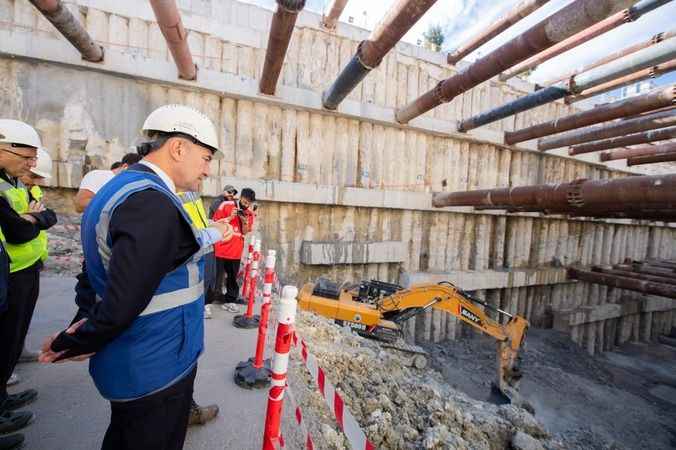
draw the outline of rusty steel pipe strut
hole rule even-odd
[[[676,84],[657,89],[642,95],[603,105],[598,106],[590,110],[574,114],[547,122],[511,132],[505,132],[505,143],[510,145],[529,140],[591,125],[615,119],[630,116],[671,106],[676,104]]]
[[[35,7],[79,52],[84,60],[92,62],[102,62],[104,58],[104,48],[100,45],[96,43],[85,29],[67,8],[61,0],[30,0]]]
[[[644,280],[594,272],[575,268],[568,268],[567,273],[568,278],[616,288],[656,295],[676,299],[676,286]]]
[[[175,0],[150,0],[150,3],[161,31],[167,43],[169,49],[178,71],[179,78],[186,80],[196,80],[198,69],[193,60],[187,41],[188,33],[184,27]]]
[[[626,0],[575,0],[513,39],[461,70],[456,74],[440,82],[432,89],[396,111],[395,118],[400,124],[404,124],[445,102],[449,102],[458,95],[465,92],[534,54],[543,50],[590,26],[614,13],[632,5],[636,1]]]
[[[540,139],[537,144],[537,149],[543,151],[588,142],[620,136],[637,132],[663,128],[670,126],[676,125],[676,110],[668,110],[654,113],[629,119],[586,128],[566,133],[561,135],[548,138]]]
[[[655,130],[647,131],[609,139],[592,142],[571,147],[567,153],[572,156],[582,154],[628,146],[666,140],[671,139],[676,137],[676,126],[664,128]]]
[[[274,95],[285,57],[299,12],[305,7],[305,0],[277,0],[277,8],[272,18],[268,40],[264,64],[259,85],[260,92],[267,95]]]
[[[659,267],[659,266],[671,269],[676,272],[676,266],[676,262],[665,260],[653,258],[646,258],[645,263]]]
[[[500,18],[479,34],[447,55],[447,60],[448,64],[454,65],[466,56],[484,44],[524,18],[550,1],[551,0],[524,0],[512,8],[504,17]]]
[[[390,9],[368,38],[360,43],[355,54],[341,72],[333,83],[322,95],[322,103],[324,108],[334,111],[345,98],[368,74],[372,70],[377,67],[385,56],[429,9],[435,4],[437,0],[399,0]]]
[[[637,20],[645,14],[673,0],[643,0],[633,6],[618,12],[582,31],[522,62],[499,76],[499,81],[506,81],[511,78],[537,66],[546,61],[580,45],[592,39],[616,28],[626,23],[632,22]]]
[[[571,78],[568,82],[564,82],[540,90],[488,111],[460,122],[458,126],[458,131],[467,131],[524,111],[537,107],[572,94],[578,93],[635,71],[662,63],[676,57],[676,36],[660,43]]]
[[[349,0],[333,0],[328,9],[329,13],[322,17],[321,25],[325,28],[329,30],[335,30],[338,20],[347,4]]]
[[[543,84],[548,85],[556,84],[561,81],[565,81],[578,74],[592,69],[632,53],[660,42],[663,40],[676,36],[676,30],[671,30],[673,31],[657,33],[647,40],[624,48],[592,63],[586,66],[584,66],[554,80],[549,81]]]
[[[602,152],[599,156],[600,161],[604,162],[624,159],[642,156],[654,156],[667,153],[676,152],[676,142],[659,145],[647,145],[642,147],[621,149],[611,152]]]
[[[676,285],[676,278],[672,278],[653,275],[646,274],[642,274],[637,272],[629,271],[619,269],[596,266],[594,266],[590,269],[594,272],[620,276],[631,278],[641,279],[649,281],[662,283]]]
[[[674,272],[667,269],[662,269],[654,267],[650,267],[639,261],[626,261],[622,264],[618,264],[614,266],[621,270],[625,270],[657,276],[672,276]]]
[[[634,83],[648,79],[655,78],[662,75],[676,70],[676,59],[653,67],[640,70],[636,72],[602,84],[593,88],[584,91],[579,94],[567,96],[563,99],[566,104],[572,104],[578,101],[584,100]]]
[[[671,151],[653,155],[648,155],[631,157],[627,159],[627,166],[632,166],[650,164],[668,162],[676,161],[676,151]]]
[[[676,175],[659,175],[655,176],[638,176],[609,180],[591,180],[579,179],[569,183],[565,183],[467,191],[438,193],[433,196],[432,203],[434,207],[461,206],[472,206],[484,208],[503,209],[510,211],[535,211],[547,214],[569,214],[593,216],[600,214],[618,213],[652,209],[658,211],[665,209],[664,214],[673,213],[676,206]]]

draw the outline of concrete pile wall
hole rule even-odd
[[[397,282],[402,272],[423,281],[437,273],[481,271],[473,288],[498,307],[527,316],[535,326],[552,327],[552,312],[581,306],[620,302],[623,292],[583,283],[568,283],[561,277],[538,276],[561,264],[619,263],[623,258],[674,257],[674,231],[670,226],[618,220],[608,221],[575,220],[529,214],[478,213],[467,208],[432,209],[430,192],[569,181],[578,178],[613,178],[627,175],[598,164],[504,145],[503,132],[569,114],[574,110],[561,103],[552,103],[465,134],[453,133],[455,122],[522,95],[533,88],[518,79],[505,84],[491,80],[402,128],[394,124],[392,112],[453,73],[442,55],[401,43],[341,106],[338,114],[321,111],[319,97],[368,32],[341,23],[336,34],[319,30],[319,15],[302,12],[285,62],[277,97],[258,96],[256,80],[261,73],[271,12],[230,0],[179,1],[189,33],[190,48],[200,69],[197,82],[180,81],[148,3],[81,0],[69,5],[94,38],[107,49],[103,64],[86,63],[26,0],[0,0],[0,115],[19,118],[36,125],[55,161],[53,184],[64,206],[87,169],[107,166],[140,140],[138,131],[146,115],[159,104],[185,103],[203,110],[219,127],[225,158],[213,164],[213,176],[204,184],[204,195],[215,195],[224,183],[254,187],[262,201],[259,229],[266,247],[278,249],[278,268],[283,280],[301,283],[324,274],[343,281],[371,278]],[[410,336],[418,341],[437,341],[457,336],[456,321],[442,313],[431,312],[409,323]],[[573,338],[594,350],[605,327],[582,324],[571,328]],[[494,276],[497,271],[525,268],[537,274],[517,283],[514,276]],[[320,253],[315,259],[300,250],[305,240]],[[314,264],[326,260],[341,262],[332,266]]]

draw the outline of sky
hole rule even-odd
[[[599,59],[608,53],[647,39],[659,32],[676,29],[676,0],[645,15],[635,22],[623,25],[540,65],[530,76],[529,82],[542,83],[557,78],[561,74]],[[405,41],[415,44],[431,25],[440,25],[444,31],[445,40],[441,50],[450,52],[503,15],[522,0],[438,0],[404,38]],[[350,16],[354,18],[353,25],[372,30],[396,0],[349,0],[340,20],[347,22]],[[471,60],[492,50],[574,0],[551,0],[545,5],[504,32],[465,58]],[[320,13],[329,6],[331,0],[307,0],[305,8]],[[277,2],[272,0],[243,0],[273,10]],[[676,72],[655,79],[657,86],[676,81]]]

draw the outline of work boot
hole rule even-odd
[[[13,435],[0,436],[0,450],[14,450],[19,449],[23,446],[24,438],[23,434],[11,434]]]
[[[0,414],[0,434],[5,434],[17,431],[27,426],[33,420],[34,416],[33,412],[23,411],[18,412],[12,411],[6,411]]]
[[[38,360],[39,352],[36,352],[29,350],[25,345],[19,358],[18,362],[22,363],[27,362],[37,362]]]
[[[7,386],[11,386],[17,384],[21,381],[21,377],[15,372],[14,371],[7,382]]]
[[[203,407],[201,407],[192,399],[191,404],[189,422],[188,426],[193,425],[203,425],[212,420],[219,414],[219,408],[216,404]]]
[[[31,403],[36,400],[38,393],[35,389],[28,389],[27,390],[20,392],[16,394],[12,394],[8,395],[6,399],[0,407],[0,411],[4,412],[7,411],[15,410],[24,406]]]

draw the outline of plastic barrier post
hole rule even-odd
[[[252,236],[250,243],[249,241],[248,249],[244,271],[242,286],[242,290],[240,299],[240,303],[244,304],[246,301],[249,293],[247,293],[250,274],[252,260],[253,258],[254,246],[256,241],[256,237]]]
[[[276,252],[270,249],[266,258],[266,269],[264,278],[263,293],[263,303],[261,307],[260,319],[256,349],[254,358],[250,358],[246,361],[240,362],[236,367],[234,377],[235,383],[241,387],[248,388],[261,388],[269,386],[271,370],[270,363],[270,359],[264,360],[264,351],[268,327],[269,313],[271,306],[271,301],[272,285],[275,278],[275,266]]]
[[[256,328],[259,326],[260,318],[258,315],[254,315],[253,313],[258,275],[258,269],[260,257],[261,241],[257,240],[254,245],[253,258],[252,258],[250,275],[249,280],[248,295],[247,312],[243,315],[236,315],[233,319],[233,323],[236,327],[248,329]]]
[[[293,338],[293,325],[295,321],[297,303],[296,298],[299,290],[292,286],[284,286],[282,293],[282,297],[279,303],[278,325],[276,334],[275,349],[272,361],[272,385],[269,392],[267,405],[262,450],[274,450],[282,445],[281,428],[281,419],[284,393],[286,386],[287,372],[290,350]]]

